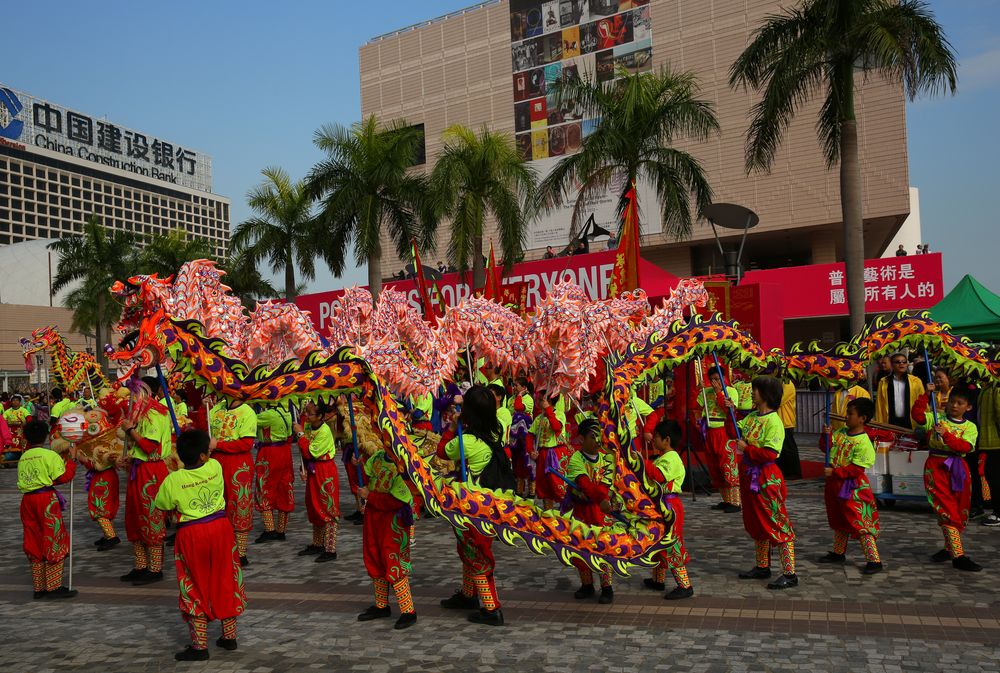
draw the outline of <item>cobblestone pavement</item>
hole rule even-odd
[[[996,573],[1000,568],[1000,531],[971,524],[964,539],[968,553],[987,568],[976,575],[929,563],[927,557],[942,546],[941,534],[927,505],[903,503],[881,512],[883,533],[879,543],[887,571],[867,578],[858,571],[864,560],[858,545],[849,547],[849,565],[831,568],[814,562],[830,545],[819,481],[791,484],[789,508],[798,536],[799,588],[781,593],[768,592],[762,583],[737,581],[736,573],[753,565],[753,550],[737,515],[724,515],[708,509],[717,498],[685,498],[687,537],[696,597],[670,604],[642,587],[643,570],[616,580],[616,601],[611,607],[572,599],[578,580],[575,570],[523,550],[496,544],[498,585],[508,625],[497,629],[469,625],[462,614],[443,611],[436,603],[456,589],[461,575],[450,528],[440,520],[418,521],[412,580],[420,622],[403,633],[391,630],[392,621],[359,624],[354,616],[373,602],[361,555],[360,526],[342,525],[337,561],[320,565],[295,554],[311,537],[302,506],[302,483],[297,483],[298,510],[291,518],[288,542],[252,546],[246,576],[250,607],[240,621],[240,647],[235,653],[213,649],[209,664],[175,664],[171,655],[184,646],[187,634],[178,614],[173,566],[168,564],[164,583],[134,588],[116,580],[132,566],[129,545],[99,554],[90,543],[101,534],[86,515],[82,476],[76,480],[74,583],[81,593],[75,600],[57,603],[31,600],[28,565],[21,551],[14,470],[0,470],[0,508],[11,513],[0,531],[0,614],[6,635],[2,671],[134,671],[201,670],[255,673],[307,670],[396,671],[719,671],[872,671],[882,673],[917,671],[1000,672],[1000,592]],[[355,509],[348,493],[342,506],[346,514]]]

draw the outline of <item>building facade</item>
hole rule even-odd
[[[780,11],[785,3],[775,0],[495,0],[374,38],[360,48],[361,115],[424,125],[428,168],[441,148],[441,133],[455,123],[476,128],[483,124],[509,133],[542,176],[563,156],[576,150],[597,122],[581,115],[571,101],[556,101],[548,93],[561,76],[586,73],[600,80],[612,79],[620,68],[639,73],[668,67],[697,74],[702,97],[713,104],[722,131],[707,142],[678,141],[677,146],[694,154],[706,169],[717,203],[737,203],[756,211],[761,223],[750,234],[743,257],[746,269],[829,263],[842,258],[839,170],[827,168],[815,130],[820,98],[803,107],[787,131],[770,172],[747,174],[744,168],[745,135],[755,95],[728,86],[729,69],[766,16]],[[863,171],[866,258],[880,257],[910,211],[904,97],[901,86],[872,78],[860,83],[856,100]],[[714,273],[725,267],[708,223],[697,223],[690,237],[678,242],[660,231],[656,200],[648,186],[640,185],[643,257],[679,276]],[[549,244],[559,250],[571,241],[569,206],[537,220],[529,233],[526,259],[538,259]],[[597,225],[614,230],[614,193],[590,208]],[[429,263],[445,257],[448,226],[441,226],[436,256],[428,256]],[[738,246],[738,232],[721,232],[724,246]],[[391,259],[382,264],[388,273],[395,270]],[[385,241],[382,250],[395,249]]]
[[[93,214],[107,227],[148,236],[180,230],[209,242],[216,256],[225,256],[230,232],[230,200],[212,192],[212,158],[199,151],[69,109],[0,84],[0,246],[38,239],[60,238],[82,232],[84,222]]]

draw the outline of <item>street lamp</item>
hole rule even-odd
[[[727,277],[735,278],[737,285],[742,277],[742,256],[748,231],[759,224],[759,217],[755,212],[741,205],[726,203],[712,203],[704,209],[704,215],[710,222],[719,251],[723,258]],[[738,250],[725,250],[716,227],[735,230],[742,230],[742,236]]]

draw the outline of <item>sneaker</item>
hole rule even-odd
[[[473,613],[468,616],[468,621],[478,624],[494,626],[500,626],[504,624],[503,614],[500,609],[489,611],[483,608],[477,612]]]
[[[250,561],[247,556],[240,556],[239,560],[240,564],[241,567],[245,567],[250,565]]]
[[[749,571],[739,573],[738,577],[745,580],[754,579],[769,579],[772,575],[770,568],[765,568],[756,566]]]
[[[363,514],[362,517],[353,520],[353,525],[363,525]]]
[[[846,554],[840,554],[833,552],[828,552],[826,555],[818,558],[816,562],[823,564],[844,564],[846,561]]]
[[[216,640],[217,646],[228,651],[235,651],[238,647],[237,639],[230,639],[221,637]]]
[[[322,546],[310,544],[303,549],[298,552],[298,556],[305,556],[316,555],[321,553],[325,550]]]
[[[727,503],[724,506],[721,511],[724,513],[737,513],[742,511],[741,506],[733,504]]]
[[[601,589],[599,600],[598,599],[599,604],[609,604],[613,603],[614,599],[614,591],[612,586],[603,586]]]
[[[134,568],[124,575],[120,576],[120,580],[123,582],[132,582],[141,577],[142,577],[146,570],[145,568],[140,569],[138,568]]]
[[[982,570],[982,566],[976,563],[966,555],[963,555],[952,559],[953,568],[960,570],[974,572],[978,572]]]
[[[145,570],[141,576],[132,581],[133,586],[141,586],[150,584],[164,580],[164,574],[162,571],[156,572]]]
[[[767,588],[771,590],[782,590],[798,586],[798,582],[797,575],[793,574],[789,575],[787,574],[783,574],[776,580],[774,582],[768,583]]]
[[[357,620],[361,622],[372,621],[372,620],[391,617],[391,610],[389,606],[379,607],[373,605],[357,616]]]
[[[97,544],[97,551],[101,552],[109,550],[121,543],[120,537],[116,536],[115,537],[106,539],[102,539],[101,544]]]
[[[883,570],[883,564],[880,562],[868,562],[862,570],[862,574],[867,575],[877,574]]]
[[[643,585],[647,588],[656,591],[665,591],[665,584],[661,582],[657,582],[650,578],[643,579]]]
[[[393,628],[396,630],[402,630],[414,625],[417,621],[417,616],[415,612],[402,613],[397,620]]]
[[[693,586],[685,588],[678,586],[670,592],[669,592],[664,596],[665,600],[677,600],[691,598],[694,594]]]
[[[78,593],[78,591],[74,589],[70,589],[64,586],[60,586],[59,588],[46,592],[45,599],[66,599],[75,597]]]
[[[942,563],[947,561],[951,559],[950,552],[946,549],[941,549],[930,557],[930,560],[935,563]]]
[[[210,656],[207,649],[196,649],[191,646],[187,646],[184,651],[175,654],[175,660],[180,661],[204,661],[209,660]]]
[[[440,607],[447,609],[454,609],[471,610],[479,607],[478,599],[475,597],[469,597],[458,591],[449,598],[440,600]]]
[[[276,532],[272,531],[265,531],[253,541],[256,544],[261,544],[273,541],[279,539]]]
[[[48,592],[44,590],[40,591],[34,591],[33,595],[33,599],[36,600],[44,598]]]
[[[596,591],[593,584],[584,584],[579,589],[574,592],[574,599],[581,600],[595,596]]]
[[[981,522],[983,526],[994,527],[1000,527],[1000,516],[994,513],[989,515]]]
[[[333,561],[337,559],[337,552],[328,552],[324,551],[316,557],[315,562],[318,563],[324,563],[329,561]]]

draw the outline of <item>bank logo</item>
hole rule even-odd
[[[18,140],[23,132],[24,122],[17,118],[20,113],[23,109],[23,105],[19,100],[14,92],[7,88],[0,87],[0,137],[12,140]]]

